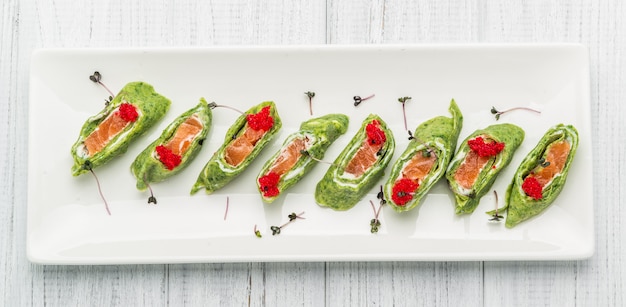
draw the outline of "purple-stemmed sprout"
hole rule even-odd
[[[384,195],[382,186],[381,184],[380,189],[380,190],[377,195],[377,199],[379,199],[379,207],[377,211],[374,204],[370,199],[370,202],[372,209],[374,213],[374,218],[370,221],[371,233],[377,233],[381,224],[379,217],[383,205],[386,204],[386,200],[384,199]]]
[[[372,94],[366,97],[362,98],[359,96],[355,96],[353,97],[354,103],[355,108],[357,106],[363,101],[367,100],[374,97],[375,95],[376,94]]]
[[[216,102],[212,102],[207,105],[212,109],[220,107],[223,108],[226,108],[232,110],[239,113],[243,115],[245,113],[235,108],[230,106],[217,104]]]
[[[257,229],[257,225],[255,223],[254,228],[253,230],[255,235],[258,238],[262,238],[262,234],[261,234],[260,230]]]
[[[301,216],[306,212],[301,212],[300,214],[296,214],[295,212],[288,215],[289,221],[279,226],[271,226],[270,228],[272,231],[272,235],[276,235],[281,233],[282,228],[283,228],[294,221],[298,219],[305,219],[305,218]]]
[[[517,110],[524,110],[532,112],[539,114],[541,114],[541,112],[537,110],[531,108],[525,107],[516,107],[508,109],[504,111],[499,111],[494,107],[492,107],[490,111],[491,111],[491,114],[494,114],[497,121],[498,119],[499,121],[500,116],[506,113]]]
[[[413,98],[406,96],[404,97],[402,97],[398,98],[398,101],[402,104],[402,108],[404,121],[405,130],[408,130],[406,115],[405,108],[405,103],[411,99]]]
[[[226,220],[229,208],[229,198],[227,195],[226,200],[226,204],[224,216],[224,221]]]
[[[146,174],[144,174],[143,179],[144,184],[148,187],[150,194],[150,195],[147,202],[148,204],[152,203],[156,205],[157,204],[157,200],[155,196],[154,195],[153,190],[150,185],[148,181],[146,179]]]
[[[496,191],[494,189],[495,201],[495,210],[494,214],[493,214],[491,219],[488,220],[490,221],[498,222],[504,217],[500,215],[498,213],[498,195]]]
[[[110,217],[111,213],[111,212],[109,208],[108,203],[106,200],[102,191],[100,183],[98,178],[93,170],[92,165],[90,161],[86,161],[82,166],[83,169],[90,171],[93,176],[95,179],[100,196],[104,203],[106,211]]]
[[[89,76],[89,78],[92,82],[97,83],[103,87],[110,95],[108,98],[108,100],[105,99],[105,104],[107,105],[112,101],[115,96],[111,90],[102,82],[101,83],[102,75],[97,71],[95,71],[94,74]]]
[[[312,100],[314,96],[315,98],[315,92],[309,91],[308,91],[303,94],[307,95],[309,104],[310,115],[312,116],[313,115],[312,104]]]

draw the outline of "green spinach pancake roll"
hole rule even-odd
[[[191,191],[191,195],[204,188],[208,195],[223,187],[239,175],[258,155],[261,151],[270,141],[281,127],[282,124],[275,105],[272,101],[267,101],[254,106],[237,119],[227,132],[223,144],[205,165]]]
[[[77,176],[87,172],[91,169],[103,165],[115,157],[125,153],[132,141],[143,134],[164,116],[171,104],[170,100],[155,92],[152,86],[143,82],[134,82],[126,84],[113,100],[99,113],[87,119],[81,129],[79,137],[71,149],[74,162],[72,169],[72,175]]]
[[[283,192],[296,183],[316,164],[318,160],[323,159],[325,153],[328,148],[336,139],[347,131],[349,121],[348,117],[342,114],[331,114],[320,117],[311,119],[302,123],[299,131],[288,136],[284,142],[281,149],[272,156],[264,165],[257,178],[257,186],[263,200],[268,203],[272,202]]]
[[[488,192],[499,174],[510,162],[515,152],[522,142],[525,134],[521,128],[512,124],[497,124],[474,132],[462,142],[446,173],[446,177],[455,196],[456,202],[456,214],[472,213],[478,205],[481,197]]]
[[[515,174],[512,182],[507,191],[506,199],[508,210],[505,226],[510,228],[542,212],[556,199],[565,184],[567,175],[578,146],[578,132],[573,126],[560,124],[551,128],[547,131],[533,150],[522,161]]]
[[[395,145],[392,133],[381,118],[376,115],[369,115],[363,122],[359,130],[347,146],[341,153],[328,170],[323,178],[316,186],[315,199],[318,204],[336,210],[347,210],[351,208],[376,184],[383,174],[394,153]]]
[[[406,149],[392,167],[391,174],[384,187],[384,193],[389,204],[398,212],[408,211],[416,207],[434,184],[444,175],[454,153],[459,134],[462,128],[463,117],[456,103],[452,99],[449,108],[452,118],[440,116],[431,119],[419,125],[415,131],[414,136]]]
[[[200,102],[198,105],[182,114],[166,127],[159,138],[152,143],[142,152],[137,157],[131,166],[131,170],[137,180],[136,188],[142,191],[146,189],[149,182],[159,182],[182,171],[198,154],[202,146],[201,146],[211,126],[212,114],[211,109],[203,97]]]

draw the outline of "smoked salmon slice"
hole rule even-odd
[[[414,181],[420,184],[423,178],[427,176],[430,172],[433,166],[436,162],[437,158],[435,154],[431,154],[425,155],[421,153],[416,153],[411,159],[402,172],[403,177]]]
[[[373,166],[378,159],[377,152],[382,148],[383,144],[370,144],[367,140],[362,143],[362,145],[354,156],[350,161],[346,167],[344,171],[351,174],[355,177],[359,177],[365,173],[369,169]]]
[[[477,153],[473,151],[469,151],[466,156],[465,160],[459,167],[454,174],[454,178],[458,184],[462,187],[466,189],[470,189],[475,183],[480,173],[487,163],[490,161],[491,157],[480,157]]]
[[[277,158],[274,163],[270,168],[269,173],[273,172],[280,176],[281,176],[293,168],[293,167],[302,155],[302,151],[306,150],[306,143],[304,139],[300,138],[296,138],[285,148],[281,152]]]
[[[167,144],[163,145],[170,150],[174,154],[180,156],[184,154],[191,144],[195,137],[203,130],[203,125],[197,116],[195,115],[190,117],[181,124],[177,129],[175,134],[171,140]]]
[[[561,141],[553,143],[549,146],[547,152],[545,160],[550,164],[544,167],[540,167],[534,172],[528,176],[536,178],[539,183],[542,187],[549,183],[554,177],[562,171],[564,167],[570,152],[571,146],[568,141]]]
[[[224,158],[229,165],[233,166],[237,166],[247,158],[253,150],[257,142],[265,135],[266,131],[260,130],[255,130],[249,127],[239,136],[228,145],[225,149],[224,154]]]
[[[88,156],[91,157],[95,154],[99,152],[117,135],[127,126],[131,123],[121,118],[117,113],[118,112],[113,112],[103,121],[101,123],[84,141],[85,146],[87,150]]]

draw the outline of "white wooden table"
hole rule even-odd
[[[519,306],[551,305],[558,306],[626,306],[626,226],[626,209],[622,208],[626,191],[626,119],[625,102],[626,5],[620,0],[594,1],[589,0],[519,1],[457,0],[441,1],[374,0],[249,1],[95,0],[85,1],[4,0],[0,4],[2,15],[0,26],[0,154],[3,158],[0,172],[0,306],[105,306],[170,305],[215,306],[219,305],[316,306],[370,305]],[[43,266],[30,264],[25,255],[27,172],[28,82],[31,51],[43,47],[132,47],[299,44],[475,43],[494,42],[576,42],[588,45],[591,62],[591,111],[593,143],[597,150],[594,157],[596,242],[595,254],[590,260],[543,262],[422,262],[342,263],[266,263],[98,266]]]

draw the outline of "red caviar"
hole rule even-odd
[[[139,116],[135,106],[129,103],[122,103],[120,106],[118,112],[117,110],[117,115],[124,120],[128,122],[134,122],[138,117]]]
[[[411,179],[403,178],[397,181],[396,181],[392,189],[392,199],[398,206],[403,206],[411,200],[413,199],[414,191],[418,189],[419,184]]]
[[[372,120],[372,122],[366,125],[366,132],[368,139],[368,143],[373,144],[383,144],[386,140],[386,136],[384,132],[379,128],[380,124],[377,120]]]
[[[542,194],[542,187],[538,180],[534,177],[528,176],[524,181],[522,185],[522,189],[527,195],[536,200],[542,199],[543,195]]]
[[[271,172],[259,178],[258,182],[264,197],[273,197],[278,196],[280,192],[277,186],[281,177],[275,172]]]
[[[160,160],[168,170],[172,170],[176,167],[181,163],[181,156],[175,154],[169,149],[162,145],[160,145],[156,147],[156,151]]]
[[[246,118],[248,124],[250,128],[254,130],[258,130],[267,131],[272,128],[274,124],[274,120],[270,115],[270,106],[266,106],[259,112],[255,114],[248,114]]]
[[[492,142],[486,143],[482,137],[475,137],[477,138],[468,141],[468,145],[470,149],[477,153],[481,157],[488,157],[497,155],[499,153],[504,149],[505,145],[504,143]]]

